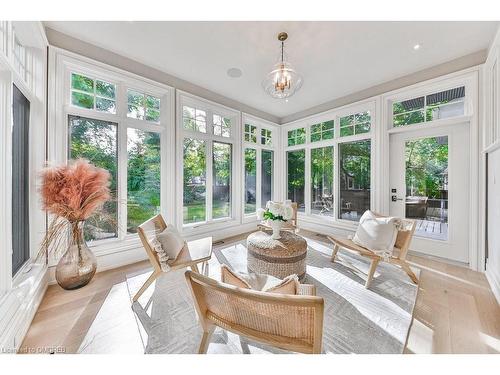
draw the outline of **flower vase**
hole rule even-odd
[[[70,235],[68,248],[57,264],[55,274],[58,284],[64,289],[68,290],[77,289],[86,285],[91,281],[96,271],[97,264],[96,257],[88,247],[85,241],[83,232],[84,222],[71,223]]]
[[[271,237],[273,239],[279,239],[281,238],[280,233],[281,228],[282,230],[283,224],[284,222],[280,220],[270,220],[270,225],[273,231]]]

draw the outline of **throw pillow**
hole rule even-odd
[[[178,231],[174,226],[166,226],[168,227],[156,235],[157,239],[160,243],[163,250],[168,257],[169,261],[174,261],[178,256],[181,251],[185,246],[185,242]]]
[[[400,219],[395,217],[377,217],[372,211],[367,210],[360,219],[358,227],[353,238],[353,242],[368,249],[373,251],[378,254],[384,256],[392,255],[392,253],[398,232],[398,226],[400,223]]]

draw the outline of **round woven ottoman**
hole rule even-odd
[[[249,235],[247,239],[247,266],[249,271],[257,273],[271,275],[281,279],[292,274],[298,274],[300,281],[305,277],[306,269],[306,265],[307,243],[305,239],[293,233],[285,231],[280,232],[281,237],[278,241],[271,238],[271,234],[261,231]]]

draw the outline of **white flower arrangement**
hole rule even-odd
[[[293,218],[293,211],[290,200],[283,202],[285,203],[268,201],[266,205],[266,209],[261,208],[257,210],[257,216],[259,220],[264,220],[264,219],[276,221],[281,221],[285,222]]]

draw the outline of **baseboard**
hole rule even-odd
[[[39,270],[34,267],[32,275],[27,275],[19,285],[13,287],[2,300],[2,314],[0,322],[0,349],[2,353],[14,353],[18,351],[30,326],[32,321],[45,294],[48,284],[48,274],[46,266],[40,266]],[[35,350],[43,350],[43,348],[35,348]]]
[[[500,303],[500,276],[494,273],[494,268],[488,265],[491,263],[487,263],[486,270],[485,274],[494,295],[498,303],[499,305]]]

